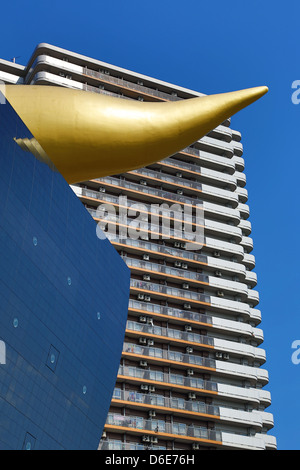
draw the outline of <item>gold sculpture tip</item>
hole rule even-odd
[[[226,93],[169,102],[142,102],[134,100],[124,100],[104,95],[61,87],[28,85],[2,85],[0,89],[35,138],[31,146],[28,141],[22,148],[33,149],[36,155],[40,148],[41,159],[47,162],[47,157],[70,184],[99,177],[118,174],[154,163],[170,156],[194,143],[233,115],[260,98],[268,92],[268,87],[264,86]]]

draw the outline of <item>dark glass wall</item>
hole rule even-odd
[[[31,134],[8,103],[0,104],[0,342],[5,345],[6,363],[0,363],[0,449],[97,449],[109,407],[119,365],[127,317],[130,271],[108,240],[97,239],[95,223],[62,177],[16,144],[14,138],[32,138]]]

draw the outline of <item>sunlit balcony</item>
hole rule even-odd
[[[138,312],[138,313],[150,315],[153,314],[158,317],[162,317],[169,316],[171,320],[178,320],[179,322],[186,321],[192,322],[196,324],[203,324],[206,326],[211,326],[212,322],[212,317],[209,315],[182,309],[178,308],[174,308],[148,302],[129,299],[129,310]],[[187,304],[189,307],[191,306]]]
[[[233,295],[238,294],[244,297],[245,301],[248,297],[248,290],[247,285],[242,283],[208,275],[177,267],[171,267],[163,264],[159,264],[133,258],[126,256],[122,256],[127,265],[131,268],[132,272],[136,272],[149,273],[149,276],[160,277],[180,282],[188,281],[192,285],[196,286],[201,284],[215,293],[215,289],[222,289],[223,291]],[[180,264],[177,260],[177,265]]]
[[[187,376],[176,373],[168,373],[158,370],[141,369],[141,368],[130,366],[120,366],[118,374],[118,378],[124,379],[128,382],[136,384],[157,384],[163,387],[168,387],[177,390],[181,390],[184,392],[195,391],[199,393],[204,393],[210,395],[216,395],[218,387],[216,382],[211,381],[191,376]]]
[[[245,168],[245,162],[244,158],[243,158],[239,156],[235,155],[232,157],[232,161],[233,161],[235,165],[236,171],[243,172]]]
[[[143,393],[132,390],[123,390],[117,387],[114,390],[112,399],[115,404],[122,402],[123,406],[127,404],[132,408],[144,408],[156,409],[165,412],[171,412],[175,414],[188,415],[195,416],[199,414],[212,418],[220,416],[220,411],[218,406],[210,405],[198,400],[187,400],[176,397],[167,397],[154,393]]]
[[[168,338],[170,342],[191,343],[195,343],[195,347],[198,346],[205,346],[214,347],[214,339],[211,337],[194,333],[193,332],[183,331],[171,328],[162,327],[158,326],[153,326],[149,324],[139,323],[128,319],[126,329],[127,333],[133,332],[139,334],[141,333],[155,339],[156,336],[158,340],[162,338]]]
[[[173,156],[173,158],[167,158],[150,166],[158,167],[172,171],[173,167],[179,168],[184,173],[189,173],[188,176],[193,177],[197,176],[200,172],[202,167],[207,167],[217,171],[226,172],[232,175],[236,172],[235,163],[232,159],[225,156],[218,155],[191,147],[187,147]],[[176,160],[176,157],[180,157],[180,160]]]
[[[178,422],[168,423],[162,420],[154,419],[146,419],[138,416],[124,415],[109,412],[107,419],[105,429],[114,430],[125,430],[129,433],[140,434],[153,434],[159,437],[177,438],[178,440],[194,442],[195,441],[200,441],[215,443],[221,445],[221,433],[213,430],[198,426],[190,425]]]
[[[177,373],[167,373],[160,370],[153,370],[131,366],[120,366],[118,376],[121,381],[126,380],[127,383],[156,385],[163,388],[169,388],[173,390],[179,390],[183,392],[195,392],[201,395],[218,396],[227,401],[237,400],[242,403],[251,403],[256,406],[262,403],[266,406],[270,406],[271,400],[270,391],[248,387],[243,387],[218,383],[217,381],[207,380],[190,375],[181,375]]]
[[[122,442],[121,440],[115,439],[102,439],[99,444],[98,450],[102,451],[105,450],[114,450],[125,451],[129,450],[133,451],[144,450],[166,450],[166,446],[153,445],[150,440],[149,438],[149,443],[145,444],[133,442]]]
[[[168,307],[157,304],[130,299],[129,302],[129,311],[138,314],[146,322],[153,316],[156,318],[160,318],[169,317],[169,320],[175,323],[181,324],[187,321],[198,326],[201,324],[207,328],[217,331],[221,331],[224,333],[228,333],[232,336],[243,337],[246,339],[255,340],[260,344],[263,340],[263,333],[261,329],[255,328],[247,323],[243,323],[240,321],[235,321],[200,313],[187,310]]]

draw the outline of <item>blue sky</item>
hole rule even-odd
[[[299,24],[300,2],[295,0],[280,2],[265,0],[246,2],[234,0],[208,2],[201,0],[169,0],[145,2],[138,0],[115,1],[91,0],[86,3],[77,1],[12,0],[1,4],[0,57],[9,60],[17,56],[17,62],[25,65],[37,43],[46,42],[126,68],[208,94],[225,92],[260,85],[269,85],[270,92],[258,102],[232,118],[232,127],[242,132],[245,158],[254,251],[257,261],[258,287],[263,320],[261,326],[264,330],[267,361],[265,367],[269,370],[270,382],[267,388],[272,394],[272,405],[267,411],[274,413],[275,427],[272,433],[277,437],[279,449],[300,449],[299,420],[300,365],[294,365],[291,360],[293,341],[300,339],[300,315],[297,297],[300,288],[298,235],[299,225],[299,132],[300,106],[292,103],[292,82],[300,79],[299,54],[298,48],[300,32]]]

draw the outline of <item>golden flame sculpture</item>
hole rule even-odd
[[[38,155],[47,163],[51,162],[64,177],[68,183],[74,183],[99,177],[113,175],[140,168],[168,157],[185,148],[201,138],[228,118],[260,98],[268,91],[268,87],[259,87],[233,92],[194,98],[172,102],[143,102],[116,98],[89,92],[51,86],[17,85],[1,85],[0,90],[35,138],[29,141],[21,138],[15,140],[18,144]]]

